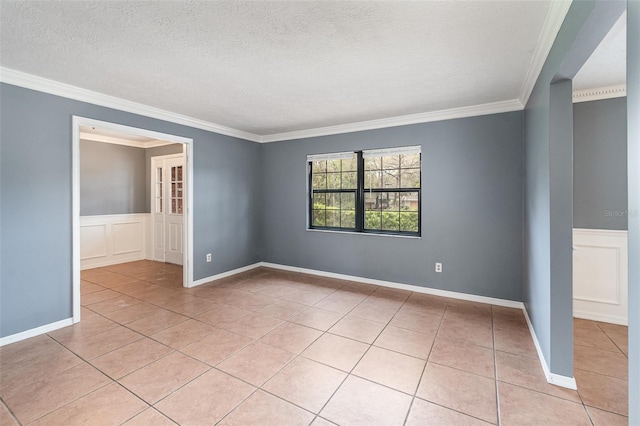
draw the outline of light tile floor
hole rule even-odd
[[[182,268],[172,265],[143,261],[82,271],[82,320],[79,324],[0,348],[0,424],[35,424],[44,425],[107,424],[148,425],[177,424],[272,425],[414,425],[549,424],[604,425],[627,424],[627,327],[580,320],[575,320],[575,364],[578,393],[546,383],[522,311],[356,283],[261,268],[191,289],[182,288]]]

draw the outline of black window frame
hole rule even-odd
[[[422,183],[422,156],[420,151],[420,184],[419,188],[365,188],[365,162],[363,154],[364,150],[354,151],[357,157],[357,187],[355,190],[355,227],[351,228],[324,226],[318,226],[313,224],[314,204],[314,194],[330,194],[353,193],[355,189],[313,189],[313,159],[307,161],[308,180],[307,178],[308,194],[308,229],[313,230],[323,230],[341,232],[400,236],[417,237],[421,237]],[[418,198],[417,203],[418,228],[417,232],[413,231],[368,229],[365,229],[365,192],[380,193],[417,193]],[[379,156],[383,157],[386,155],[382,154]]]

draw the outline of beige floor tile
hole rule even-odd
[[[274,303],[277,299],[267,296],[259,294],[253,294],[249,293],[247,295],[237,299],[229,303],[231,305],[239,308],[256,312]]]
[[[491,305],[464,301],[463,300],[450,302],[443,317],[446,319],[468,321],[484,325],[491,328],[493,323]]]
[[[291,426],[307,426],[314,418],[314,414],[304,410],[274,396],[258,390],[223,420],[219,425],[222,426],[244,426],[249,425],[272,426],[280,426],[284,425]]]
[[[253,342],[253,339],[243,336],[221,329],[216,328],[212,333],[180,349],[180,351],[198,360],[206,363],[210,365],[216,365],[247,346]]]
[[[335,423],[329,421],[320,417],[316,417],[314,421],[312,422],[310,426],[335,426]]]
[[[591,424],[584,407],[580,404],[523,388],[504,383],[499,383],[498,387],[500,402],[500,424],[505,426],[512,425],[582,425],[587,426]]]
[[[96,284],[87,281],[81,280],[81,296],[83,296],[100,291],[105,290],[105,288]]]
[[[420,384],[416,395],[420,398],[495,424],[497,420],[497,407],[495,381],[491,379],[463,371],[454,369],[429,362]]]
[[[426,361],[395,352],[373,346],[368,351],[353,370],[352,374],[406,393],[414,394],[419,382],[426,363]]]
[[[394,316],[398,310],[399,306],[388,306],[364,301],[351,311],[348,315],[360,318],[382,323],[386,325]]]
[[[88,305],[84,305],[89,309],[100,314],[104,314],[122,309],[141,303],[141,300],[123,294],[119,294],[118,296],[104,301]]]
[[[126,324],[128,328],[130,328],[140,333],[148,336],[180,323],[188,320],[190,318],[158,307],[159,310],[152,314]]]
[[[299,357],[291,362],[261,388],[305,409],[315,413],[319,412],[348,374],[332,368],[304,358]]]
[[[623,353],[618,353],[580,346],[574,347],[574,368],[610,376],[626,380],[628,376],[628,359]]]
[[[100,333],[81,337],[75,337],[67,342],[60,342],[70,350],[86,360],[90,360],[141,339],[145,337],[140,334],[121,326],[116,327]]]
[[[532,358],[538,359],[537,352],[528,328],[523,327],[516,329],[503,329],[494,327],[495,349],[501,351]]]
[[[149,338],[144,338],[130,344],[91,360],[91,364],[109,376],[114,379],[118,379],[167,355],[174,350]]]
[[[47,334],[62,344],[66,344],[71,342],[80,340],[105,331],[119,327],[117,323],[92,312],[83,309],[81,315],[81,319],[79,323],[53,331]]]
[[[109,383],[110,379],[88,364],[84,363],[60,372],[42,376],[40,380],[29,383],[11,389],[7,389],[2,398],[22,424],[27,424],[89,393]]]
[[[124,426],[172,426],[176,424],[165,416],[153,408],[148,408],[139,414],[129,420],[122,425]]]
[[[411,296],[412,292],[405,290],[390,288],[380,287],[375,291],[366,299],[369,303],[386,305],[390,302],[397,302],[399,307]]]
[[[143,302],[141,302],[128,307],[110,312],[104,312],[100,314],[120,324],[126,324],[151,315],[161,311],[162,308]]]
[[[602,322],[596,322],[597,326],[601,329],[607,334],[612,333],[622,334],[627,335],[628,333],[628,326]]]
[[[199,320],[208,323],[217,327],[224,327],[236,322],[245,317],[252,314],[252,311],[246,310],[231,306],[219,305],[219,306],[208,312],[202,314],[196,317]]]
[[[223,328],[235,333],[255,339],[258,339],[285,322],[279,319],[256,313],[252,313],[232,323],[219,326]]]
[[[148,405],[116,383],[112,383],[48,414],[32,424],[36,426],[99,425],[112,425],[119,424],[146,409]]]
[[[10,364],[15,364],[23,362],[35,362],[43,360],[48,357],[47,351],[54,351],[60,349],[60,344],[47,335],[41,335],[0,347],[0,366],[4,366]],[[62,330],[70,328],[66,327]]]
[[[261,338],[260,342],[283,350],[297,354],[301,352],[323,334],[318,330],[293,323],[288,322],[281,325]]]
[[[517,329],[522,327],[527,328],[528,326],[522,310],[514,308],[509,308],[497,306],[492,306],[493,320],[493,325],[497,328],[508,329],[513,328]]]
[[[413,403],[407,419],[406,426],[422,426],[426,425],[443,426],[481,426],[491,424],[484,421],[438,405],[416,398]]]
[[[153,339],[173,348],[178,349],[183,347],[197,340],[201,339],[215,330],[212,326],[196,320],[189,319],[189,320],[182,322],[158,332],[150,336]]]
[[[519,386],[576,402],[580,402],[580,397],[576,391],[548,384],[539,360],[512,354],[496,351],[497,379],[500,381]]]
[[[608,332],[607,334],[609,338],[613,341],[619,350],[628,357],[628,335],[625,333],[620,333]]]
[[[369,344],[373,343],[383,330],[385,326],[384,324],[371,321],[347,315],[334,325],[329,331],[331,333],[363,342]]]
[[[574,329],[579,328],[583,328],[594,329],[598,330],[599,329],[598,324],[597,322],[589,320],[579,319],[580,318],[575,318],[574,317],[573,322]]]
[[[153,404],[208,370],[210,367],[205,364],[195,360],[178,352],[174,352],[126,376],[119,380],[121,384],[148,403]]]
[[[347,372],[351,371],[362,357],[369,347],[369,345],[361,342],[327,333],[313,343],[306,350],[302,352],[302,356]]]
[[[2,401],[0,399],[0,425],[7,426],[19,426],[19,424],[17,420]]]
[[[433,348],[429,357],[429,362],[433,362],[442,365],[462,370],[484,376],[492,379],[495,378],[494,355],[494,350],[466,343],[458,342],[441,337],[437,337],[435,341]]]
[[[312,306],[327,296],[326,292],[321,290],[300,290],[296,289],[296,290],[286,293],[280,297],[281,299],[310,306]]]
[[[168,307],[167,309],[180,314],[191,317],[195,317],[202,314],[212,310],[219,306],[218,304],[210,300],[202,298],[196,298],[186,302]]]
[[[580,328],[574,328],[574,345],[584,346],[586,347],[616,352],[620,351],[613,341],[602,331],[598,329]]]
[[[412,397],[402,393],[360,378],[349,376],[321,412],[321,416],[339,425],[371,425],[390,426],[403,424],[411,403]]]
[[[344,291],[337,291],[323,299],[313,306],[317,308],[342,314],[346,314],[353,309],[366,298],[366,295]]]
[[[406,301],[402,308],[406,310],[420,312],[424,314],[430,314],[442,317],[447,306],[447,299],[441,297],[418,293],[412,293],[410,297]]]
[[[431,335],[417,332],[406,329],[388,325],[376,340],[373,345],[401,353],[426,360],[428,357],[436,334]]]
[[[167,397],[156,405],[157,409],[180,425],[212,425],[219,421],[251,394],[255,388],[214,368]]]
[[[575,368],[574,371],[579,394],[586,405],[626,416],[628,415],[628,381]]]
[[[606,411],[602,410],[592,407],[587,406],[587,410],[590,417],[592,421],[594,426],[626,426],[630,423],[628,417]]]
[[[313,307],[309,307],[304,311],[292,317],[289,321],[324,331],[326,331],[339,321],[342,317],[342,315],[337,313]]]
[[[82,306],[86,306],[108,300],[122,295],[121,294],[112,290],[106,289],[105,290],[99,291],[85,295],[86,296],[81,296],[81,302]]]
[[[448,319],[444,318],[438,331],[438,337],[441,337],[458,342],[471,344],[493,349],[493,335],[492,328],[485,325],[458,319]]]
[[[276,318],[284,320],[288,320],[294,316],[298,314],[308,308],[306,305],[304,305],[292,302],[278,300],[273,303],[261,309],[258,313]]]
[[[345,284],[341,289],[341,290],[359,294],[370,295],[381,287],[375,285],[357,282],[350,281]]]
[[[256,343],[243,349],[231,357],[217,365],[217,368],[231,375],[256,386],[260,386],[285,366],[294,356],[294,354],[260,343]]]
[[[402,308],[397,312],[392,320],[391,319],[390,325],[397,327],[403,328],[422,333],[434,335],[436,334],[440,325],[442,318],[441,316],[425,313],[418,311],[403,308]]]

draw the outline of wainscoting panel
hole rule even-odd
[[[573,279],[574,317],[626,325],[628,312],[628,278],[627,231],[621,231],[590,229],[573,229]]]
[[[147,241],[151,239],[148,235],[150,218],[150,214],[125,214],[121,215],[80,216],[80,244],[81,270],[143,259],[147,258]]]

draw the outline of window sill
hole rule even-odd
[[[421,239],[421,236],[405,235],[388,234],[368,232],[359,232],[343,231],[320,229],[311,229],[307,228],[306,231],[310,232],[331,233],[337,234],[358,235],[370,236],[385,237],[397,238],[410,239]]]

